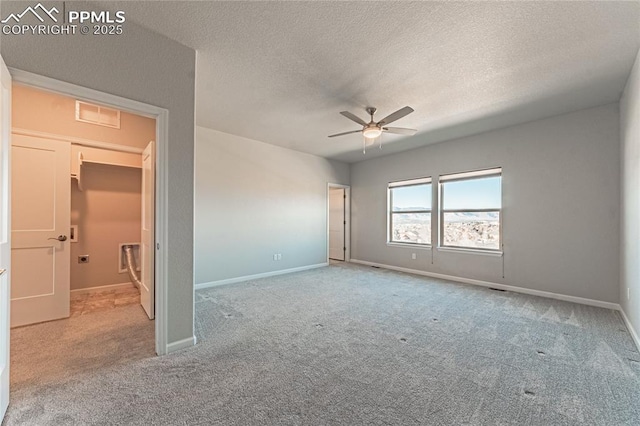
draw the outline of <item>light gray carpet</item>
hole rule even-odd
[[[15,389],[5,424],[64,425],[96,424],[245,425],[349,425],[418,424],[437,425],[464,424],[487,425],[640,425],[640,357],[618,313],[613,311],[346,264],[216,288],[196,292],[198,346],[166,357],[150,358],[90,370],[43,385],[29,383]]]
[[[154,322],[149,320],[140,305],[128,305],[105,311],[93,312],[61,320],[11,329],[11,391],[16,400],[21,393],[41,392],[43,388],[69,381],[75,377],[124,363],[155,356],[154,329]]]

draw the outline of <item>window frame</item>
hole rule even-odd
[[[387,186],[387,245],[393,245],[406,246],[418,248],[431,248],[433,240],[433,180],[431,176],[427,177],[417,178],[399,181],[389,182]],[[393,218],[394,214],[428,214],[430,217],[430,240],[426,243],[418,243],[403,241],[397,241],[393,240]],[[401,211],[393,212],[393,189],[416,186],[422,185],[430,185],[430,191],[431,203],[427,209]]]
[[[438,249],[460,251],[473,251],[491,254],[501,254],[503,251],[503,210],[502,167],[495,167],[489,169],[440,175],[438,178],[438,245]],[[488,248],[461,246],[444,244],[445,213],[487,213],[490,212],[499,212],[498,220],[499,232],[498,249]],[[444,187],[446,183],[454,182],[467,181],[491,177],[500,177],[500,208],[484,209],[444,209]]]

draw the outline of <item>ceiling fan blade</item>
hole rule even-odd
[[[340,114],[363,126],[367,126],[368,123],[367,123],[363,120],[355,115],[347,111],[341,111]]]
[[[327,137],[335,137],[340,136],[357,133],[361,133],[363,131],[359,130],[355,130],[357,131],[352,131],[346,132],[330,135]]]
[[[407,106],[403,108],[402,108],[395,112],[382,119],[382,120],[378,122],[378,125],[382,126],[388,124],[401,118],[409,114],[414,111],[411,107]]]
[[[415,129],[401,128],[393,127],[383,127],[383,131],[390,133],[406,135],[413,135],[418,131]]]

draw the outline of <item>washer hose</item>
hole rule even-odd
[[[135,287],[139,289],[141,288],[141,282],[137,274],[135,261],[133,253],[133,246],[128,245],[123,247],[125,254],[126,264],[128,273],[131,280]]]

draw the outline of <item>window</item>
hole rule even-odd
[[[440,176],[440,246],[448,247],[497,251],[501,249],[501,168],[481,171]]]
[[[422,245],[431,245],[431,219],[432,191],[431,178],[423,178],[390,183],[388,189],[389,225],[388,242],[393,243],[398,243]]]

